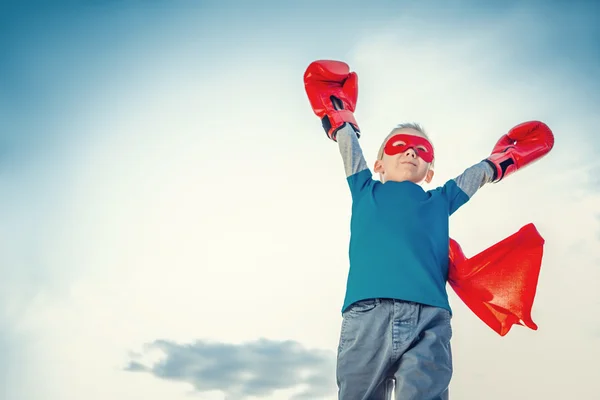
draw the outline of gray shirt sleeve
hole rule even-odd
[[[341,155],[343,160],[346,177],[348,177],[364,170],[368,168],[367,164],[365,159],[356,134],[352,127],[348,124],[338,131],[336,137]]]
[[[454,179],[458,187],[470,198],[477,192],[477,190],[487,183],[492,182],[494,172],[491,166],[487,162],[483,161],[465,170],[465,171]]]

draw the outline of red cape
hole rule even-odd
[[[531,318],[531,311],[536,291],[542,260],[544,240],[533,224],[528,224],[512,235],[470,258],[466,258],[459,244],[450,238],[449,283],[459,297],[480,319],[501,336],[506,335],[514,324],[523,325],[537,331],[537,326]]]

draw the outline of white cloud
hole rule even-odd
[[[165,340],[158,340],[148,344],[144,352],[159,350],[164,356],[157,361],[145,362],[134,357],[127,367],[130,372],[150,373],[159,378],[190,383],[198,393],[217,391],[224,393],[227,399],[246,399],[250,397],[269,397],[278,391],[300,389],[292,398],[293,400],[328,398],[336,393],[335,383],[326,377],[335,372],[335,353],[331,351],[317,351],[309,349],[294,341],[276,341],[262,339],[237,345],[199,340],[183,344]]]

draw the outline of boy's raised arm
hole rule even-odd
[[[349,66],[344,62],[328,60],[320,60],[310,63],[304,75],[305,89],[314,113],[321,119],[323,127],[328,137],[332,140],[338,142],[339,149],[343,159],[345,172],[353,194],[363,186],[371,175],[367,174],[356,175],[368,168],[358,141],[360,130],[353,114],[356,106],[358,95],[358,75],[354,72],[350,72]]]
[[[493,169],[488,163],[483,161],[468,168],[462,173],[445,184],[443,189],[446,193],[449,203],[449,215],[451,215],[463,205],[468,202],[473,195],[483,186],[487,183],[491,182],[493,177]]]
[[[479,163],[469,168],[453,180],[460,191],[450,196],[450,213],[452,213],[473,196],[480,187],[489,182],[497,183],[518,170],[536,161],[546,155],[554,147],[554,135],[547,125],[539,121],[528,121],[515,126],[500,138],[494,147],[490,156]]]
[[[368,169],[368,167],[358,140],[357,134],[352,127],[347,124],[337,132],[337,139],[339,150],[343,160],[346,177],[349,177],[362,171]]]
[[[495,145],[490,156],[467,170],[455,179],[458,186],[470,197],[484,184],[490,182],[498,182],[525,166],[536,161],[544,156],[553,148],[554,142],[553,133],[547,125],[539,121],[528,121],[511,128],[508,133],[502,136]]]
[[[453,179],[459,189],[460,189],[470,198],[483,186],[487,183],[492,182],[494,174],[492,167],[487,162],[483,161],[472,166]]]

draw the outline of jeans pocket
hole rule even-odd
[[[374,310],[381,304],[380,299],[369,299],[353,303],[343,314],[343,319],[341,327],[339,347],[338,348],[338,355],[348,344],[356,341],[358,337],[364,336],[372,326],[377,316],[376,313],[370,313]]]
[[[376,308],[380,303],[380,299],[366,299],[368,300],[363,300],[356,302],[350,306],[347,313],[350,315],[364,314]]]

